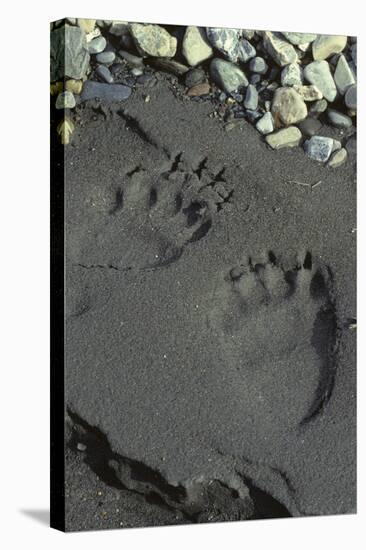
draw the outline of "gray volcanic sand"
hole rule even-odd
[[[355,332],[348,328],[349,319],[356,317],[355,274],[356,181],[354,160],[334,171],[307,159],[301,148],[271,152],[250,123],[226,133],[221,122],[207,116],[212,110],[210,103],[179,101],[163,81],[151,90],[148,104],[138,90],[128,101],[110,110],[91,105],[82,108],[74,142],[65,150],[67,283],[66,400],[75,443],[86,438],[85,466],[78,451],[67,454],[67,527],[71,529],[147,525],[253,517],[256,490],[263,491],[294,516],[355,512]],[[104,491],[123,496],[119,514],[92,515],[89,522],[84,514],[97,506],[90,495],[96,474],[104,481]],[[225,495],[217,506],[218,486],[209,494],[211,484],[219,484]],[[322,183],[312,189],[291,182]],[[103,507],[116,508],[113,496]],[[136,506],[135,498],[143,500],[143,506]]]

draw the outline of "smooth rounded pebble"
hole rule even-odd
[[[97,54],[103,52],[107,44],[107,43],[106,39],[102,36],[98,36],[100,37],[95,38],[89,42],[88,46],[88,50],[90,54]]]
[[[327,113],[328,120],[329,120],[332,125],[338,128],[342,128],[344,129],[348,128],[352,126],[352,119],[348,116],[334,109],[328,108]]]
[[[125,100],[131,95],[132,91],[130,87],[120,84],[113,84],[101,83],[88,80],[84,83],[83,90],[81,96],[81,101],[83,102],[92,99],[99,99],[108,103]]]
[[[110,51],[103,51],[105,52],[98,53],[96,56],[96,61],[99,63],[105,64],[109,64],[114,62],[116,56],[114,52]]]
[[[290,127],[280,130],[274,133],[270,134],[265,137],[266,141],[270,146],[272,148],[276,150],[287,147],[294,147],[299,145],[302,136],[300,130],[294,126],[290,126]]]
[[[98,77],[103,81],[107,83],[112,83],[113,81],[113,77],[110,71],[107,67],[103,65],[99,65],[96,69],[96,71],[95,71]]]
[[[355,84],[348,88],[345,94],[345,103],[348,108],[353,110],[357,110],[357,85]]]
[[[261,57],[257,56],[252,59],[251,60],[249,64],[249,68],[252,72],[260,74],[264,74],[268,71],[268,66],[265,60]]]
[[[304,136],[309,137],[310,137],[317,134],[322,126],[322,124],[318,119],[310,117],[306,118],[306,119],[299,123],[299,128]]]
[[[333,153],[330,158],[327,164],[328,167],[332,168],[336,168],[342,165],[346,162],[348,154],[347,155],[347,151],[345,148],[341,148]]]

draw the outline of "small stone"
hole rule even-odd
[[[316,39],[312,44],[312,48],[313,56],[314,60],[324,60],[334,54],[340,53],[345,47],[347,42],[347,36],[339,35],[319,35]]]
[[[168,58],[162,58],[154,57],[149,60],[149,63],[156,68],[173,74],[177,76],[181,76],[187,73],[190,68],[172,59]]]
[[[317,37],[317,34],[295,33],[297,32],[282,32],[281,34],[290,42],[294,45],[298,46],[299,45],[309,44],[314,41]]]
[[[143,69],[137,67],[133,67],[135,68],[132,68],[131,73],[132,75],[137,77],[143,75]]]
[[[345,103],[348,108],[354,111],[358,110],[357,109],[357,88],[356,83],[348,88],[345,94]]]
[[[68,91],[67,91],[60,93],[57,97],[55,105],[56,109],[71,109],[75,107],[76,103],[75,98],[72,92]]]
[[[100,36],[101,36],[101,32],[99,28],[97,27],[95,27],[92,31],[86,34],[86,39],[87,43],[89,43],[94,39]]]
[[[274,131],[274,127],[272,114],[270,112],[266,112],[260,119],[256,124],[257,129],[261,134],[266,135]]]
[[[96,57],[96,61],[99,63],[106,64],[110,64],[114,62],[116,56],[114,52],[112,51],[104,51],[102,52],[97,54]]]
[[[185,83],[188,88],[189,86],[189,88],[202,83],[206,80],[206,75],[203,69],[190,69],[186,74],[185,79]]]
[[[334,80],[338,90],[342,96],[344,95],[347,89],[356,82],[354,75],[349,66],[344,55],[340,55],[337,64],[336,69],[334,75]]]
[[[300,128],[302,134],[307,137],[312,137],[312,136],[317,134],[322,126],[322,124],[319,120],[315,118],[309,117],[299,123],[299,130]]]
[[[263,33],[263,43],[264,47],[268,53],[279,66],[284,66],[297,61],[298,57],[295,48],[285,40],[281,36],[279,33],[274,33],[267,31]]]
[[[314,85],[294,85],[293,88],[304,100],[305,101],[309,101],[311,102],[317,100],[322,99],[323,95],[321,91]]]
[[[300,130],[294,126],[290,126],[290,127],[283,129],[271,134],[267,135],[265,139],[271,148],[276,150],[287,147],[291,147],[298,146],[300,142],[302,136]]]
[[[245,39],[241,40],[240,40],[239,44],[238,55],[238,60],[242,62],[243,63],[245,63],[256,56],[256,51],[255,49],[249,41]]]
[[[315,85],[322,93],[327,100],[331,102],[336,98],[337,93],[337,89],[330,71],[329,64],[324,60],[319,60],[311,63],[307,65],[304,69],[304,76],[308,82]]]
[[[304,147],[305,152],[309,158],[319,162],[326,162],[329,158],[331,154],[333,146],[333,140],[332,138],[315,135],[305,142]]]
[[[297,85],[302,86],[302,74],[301,67],[296,63],[291,63],[285,66],[282,70],[281,75],[281,80],[282,86],[290,86]]]
[[[207,27],[206,30],[208,39],[212,46],[225,55],[229,60],[234,62],[237,61],[239,53],[239,33],[238,29],[223,28]]]
[[[227,92],[232,92],[248,85],[248,81],[243,71],[235,64],[221,59],[222,58],[215,58],[211,61],[210,68],[211,76],[215,83],[223,90]]]
[[[309,113],[313,116],[317,116],[322,113],[325,112],[328,106],[328,103],[324,98],[313,103],[310,108]]]
[[[203,84],[198,84],[192,87],[187,91],[187,95],[190,96],[201,96],[206,95],[210,93],[210,85],[207,83],[201,83]]]
[[[252,59],[251,60],[249,66],[251,72],[257,73],[261,75],[266,73],[268,69],[268,65],[262,57],[257,56]]]
[[[307,117],[308,111],[305,102],[299,94],[291,88],[287,87],[283,87],[276,90],[274,96],[271,110],[275,120],[278,118],[285,126],[299,122]]]
[[[250,83],[254,85],[256,85],[260,83],[261,79],[261,75],[255,73],[250,76]]]
[[[333,138],[333,142],[332,153],[341,149],[342,148],[342,144],[341,141],[338,140]]]
[[[76,95],[80,95],[82,90],[83,85],[83,81],[81,80],[70,79],[65,81],[65,89],[70,92],[71,92]]]
[[[308,43],[300,44],[298,45],[298,49],[303,53],[307,52],[309,49],[311,45],[311,44],[309,41]]]
[[[144,66],[144,62],[143,58],[132,54],[131,53],[124,50],[119,50],[118,54],[124,59],[125,59],[127,63],[131,66],[136,67],[142,67]]]
[[[357,68],[357,43],[354,43],[351,48],[351,55],[353,62]]]
[[[102,36],[100,36],[96,38],[89,42],[88,46],[88,50],[90,54],[97,54],[103,52],[107,44],[107,43],[106,39]]]
[[[258,105],[258,94],[257,90],[254,85],[250,84],[249,84],[246,90],[246,93],[244,103],[244,107],[247,109],[252,110],[256,110]]]
[[[89,33],[93,31],[95,27],[96,21],[95,19],[77,19],[77,24],[85,33]]]
[[[110,34],[114,35],[115,36],[121,37],[124,35],[129,34],[129,26],[128,22],[124,21],[112,21],[110,26],[108,30]]]
[[[113,77],[110,71],[107,67],[103,65],[99,65],[96,69],[95,72],[98,77],[103,81],[108,83],[112,83],[113,81]]]
[[[169,58],[175,55],[177,47],[177,39],[169,34],[164,28],[157,25],[149,24],[145,25],[137,23],[132,23],[129,27],[137,48],[141,54],[154,57],[165,57]]]
[[[208,41],[203,29],[195,26],[188,26],[186,29],[183,40],[182,48],[182,52],[189,66],[195,66],[209,58],[214,54],[211,46]]]
[[[108,102],[106,103],[121,101],[126,100],[130,96],[132,91],[130,87],[120,84],[113,84],[101,83],[88,80],[84,83],[83,90],[81,96],[81,100],[82,102],[93,99],[98,99]]]
[[[86,451],[87,447],[85,444],[79,442],[78,444],[77,442],[77,449],[82,452]]]
[[[338,128],[342,128],[344,129],[348,128],[352,126],[352,119],[348,116],[340,112],[330,108],[328,108],[327,113],[328,120],[329,120],[332,125]]]
[[[339,150],[334,152],[331,156],[327,164],[328,167],[332,168],[336,168],[340,166],[346,162],[347,158],[347,151],[344,147]]]

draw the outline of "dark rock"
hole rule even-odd
[[[322,126],[322,124],[318,119],[309,117],[304,120],[298,124],[298,126],[303,135],[307,137],[312,137],[312,136],[317,134]]]
[[[187,87],[191,87],[202,83],[206,80],[206,75],[203,69],[190,69],[186,74],[185,79],[185,83]]]
[[[357,108],[357,85],[355,84],[348,88],[345,94],[345,103],[348,108],[354,110],[354,112]]]
[[[103,65],[99,65],[96,69],[95,72],[98,77],[98,78],[107,83],[112,83],[114,79],[110,71],[107,67]]]
[[[350,128],[352,125],[352,119],[348,116],[340,112],[333,109],[328,108],[327,113],[328,120],[329,120],[332,125],[338,128],[345,128],[343,129]]]
[[[84,84],[81,96],[81,102],[94,99],[99,99],[108,103],[121,101],[125,100],[130,96],[132,91],[130,87],[124,85],[118,84],[109,84],[96,82],[87,80]]]

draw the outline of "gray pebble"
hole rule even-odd
[[[98,63],[109,64],[114,62],[116,56],[114,52],[110,51],[103,51],[105,52],[98,53],[96,56],[96,60]]]
[[[345,103],[348,108],[353,110],[357,110],[357,86],[358,85],[354,84],[348,88],[345,94]]]
[[[250,70],[250,71],[260,74],[264,74],[266,73],[268,69],[268,65],[267,64],[263,58],[258,56],[251,59],[249,66]]]
[[[344,128],[344,129],[348,128],[352,126],[352,119],[348,116],[340,112],[333,109],[328,108],[327,113],[328,120],[329,120],[332,125],[338,128]]]
[[[107,83],[113,83],[114,80],[112,75],[110,71],[107,67],[103,65],[99,65],[96,69],[95,72],[98,77],[103,81]]]
[[[302,85],[302,71],[300,65],[297,63],[290,63],[283,68],[281,72],[281,80],[282,86]]]
[[[78,444],[77,442],[77,449],[82,452],[86,451],[87,447],[85,444],[79,442]]]
[[[257,109],[258,103],[258,93],[254,85],[250,84],[247,88],[244,103],[244,107],[247,109],[255,111]]]
[[[304,146],[305,152],[308,157],[319,162],[326,162],[329,158],[332,152],[333,146],[333,140],[332,138],[315,135],[305,142]]]
[[[317,116],[322,113],[325,112],[328,106],[328,102],[324,99],[320,99],[322,100],[318,100],[311,104],[311,106],[309,110],[309,113],[313,116]]]
[[[131,70],[131,73],[132,75],[138,77],[136,76],[141,76],[143,74],[143,70],[141,68],[135,67]]]
[[[200,69],[192,69],[187,72],[185,78],[185,83],[188,88],[190,88],[198,84],[205,82],[206,78],[206,76],[204,70]]]
[[[128,64],[134,67],[140,67],[140,68],[144,66],[144,63],[143,58],[132,54],[131,53],[124,50],[119,50],[119,52],[118,52],[120,56],[121,57],[126,60]]]
[[[102,36],[98,36],[100,37],[95,38],[89,42],[88,46],[88,50],[90,54],[97,54],[103,52],[107,44],[107,43],[106,39]]]
[[[82,102],[92,99],[99,99],[108,103],[116,101],[121,101],[126,99],[130,96],[132,91],[130,87],[120,84],[113,84],[101,83],[88,80],[84,83],[81,98]]]
[[[256,85],[260,83],[261,79],[261,75],[259,74],[252,74],[250,77],[250,83],[254,85]]]
[[[222,103],[226,100],[227,96],[228,95],[224,92],[222,92],[220,93],[218,98],[221,103]]]
[[[304,120],[298,124],[298,126],[304,136],[309,137],[311,137],[317,134],[322,126],[322,124],[318,119],[309,117]]]

